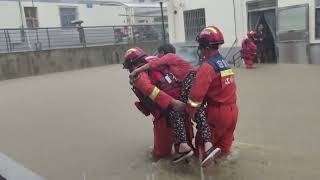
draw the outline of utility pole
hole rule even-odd
[[[163,8],[163,3],[161,0],[160,4],[161,12],[162,24],[163,38],[164,44],[166,41],[166,33],[164,21]]]

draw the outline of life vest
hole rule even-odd
[[[159,68],[151,70],[148,71],[152,84],[153,84],[166,93],[172,97],[176,99],[178,99],[180,98],[181,90],[181,83],[179,83],[175,76],[170,72],[169,71],[169,67],[168,65],[164,65]],[[153,56],[149,56],[145,58],[148,63],[158,57]]]
[[[241,56],[244,59],[254,59],[256,58],[256,54],[257,48],[253,41],[249,39],[245,39],[242,43]]]
[[[169,72],[168,67],[169,66],[164,66],[160,68],[158,69],[160,70],[155,70],[149,71],[149,75],[152,83],[153,84],[159,88],[161,90],[172,97],[176,99],[179,99],[181,92],[181,83],[179,82],[178,81],[173,74]]]
[[[149,78],[150,76],[151,83],[167,94],[176,99],[179,99],[181,92],[181,86],[180,84],[174,76],[173,74],[168,71],[168,67],[166,66],[162,66],[164,67],[159,68],[159,70],[149,70],[148,72]],[[158,105],[151,100],[148,95],[143,95],[139,90],[133,87],[132,89],[138,98],[140,102],[135,104],[140,111],[147,116],[150,112],[156,119],[159,118],[166,113],[166,110],[161,109]]]

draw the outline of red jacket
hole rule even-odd
[[[253,40],[246,38],[248,39],[244,39],[242,43],[241,56],[244,59],[254,59],[256,58],[256,54],[257,48]]]
[[[161,109],[167,109],[173,99],[173,98],[164,92],[154,85],[153,84],[147,72],[141,72],[137,79],[136,79],[131,83],[133,83],[133,87],[142,93],[142,94],[145,98],[148,97],[155,103],[160,107],[153,115],[154,116],[156,120],[160,118]]]
[[[236,86],[234,77],[234,73],[224,58],[217,52],[216,54],[211,57],[206,59],[206,61],[202,64],[198,70],[197,75],[190,92],[188,102],[189,106],[186,110],[193,116],[196,110],[202,103],[204,101],[208,102],[208,106],[218,104],[231,104],[236,103],[237,98],[236,91]]]
[[[152,69],[156,69],[162,66],[167,65],[170,73],[171,73],[176,77],[178,81],[182,82],[188,75],[191,71],[195,71],[194,67],[188,62],[184,60],[180,57],[175,54],[173,54],[169,53],[160,58],[154,58],[150,61],[148,63],[151,67]]]

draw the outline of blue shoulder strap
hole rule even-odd
[[[207,63],[212,66],[215,70],[215,71],[219,73],[219,72],[230,69],[230,66],[229,65],[223,56],[219,54],[217,54],[212,57],[208,59]]]

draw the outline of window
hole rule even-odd
[[[316,39],[320,39],[320,0],[317,0],[316,5],[316,19],[315,17],[316,23],[315,22],[316,29]]]
[[[297,6],[292,6],[281,8],[278,9],[278,38],[279,42],[298,41],[304,41],[308,40],[308,38],[307,34],[309,33],[308,24],[309,19],[308,16],[308,10],[309,6],[307,5],[301,5]]]
[[[296,8],[292,8],[284,9],[279,11],[279,31],[282,32],[286,32],[294,30],[305,30],[307,27],[307,22],[306,15],[307,9],[304,7],[294,7]]]
[[[75,25],[70,23],[73,22],[71,21],[78,19],[77,13],[77,9],[72,7],[62,7],[61,6],[60,11],[61,27],[75,27]]]
[[[202,9],[198,9],[192,10],[184,11],[184,17],[185,35],[186,41],[194,41],[196,37],[206,25],[205,16],[205,10],[203,7]]]
[[[37,14],[37,7],[24,7],[25,16],[28,29],[29,28],[35,28],[39,27],[38,19]]]

